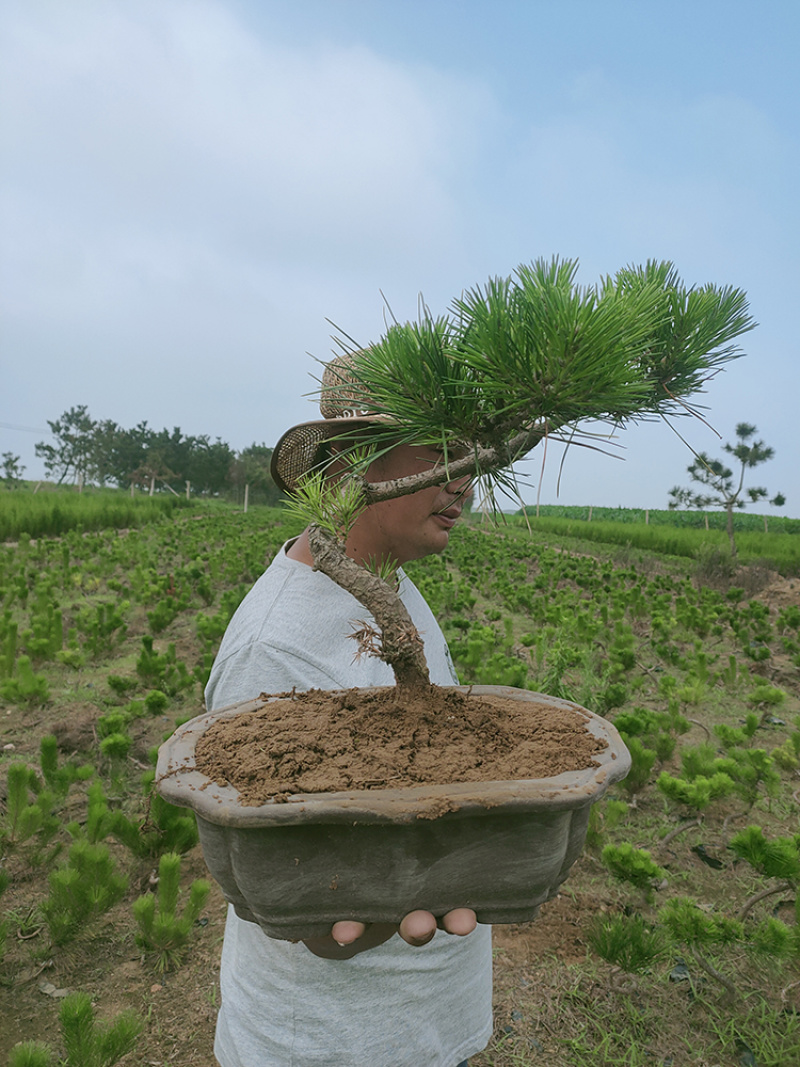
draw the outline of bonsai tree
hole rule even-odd
[[[670,492],[669,509],[674,510],[680,507],[702,508],[711,507],[724,507],[727,515],[727,534],[729,539],[732,557],[737,556],[733,524],[733,509],[744,509],[748,501],[754,503],[767,498],[768,492],[764,487],[748,487],[746,491],[748,500],[743,499],[745,472],[773,458],[774,450],[759,440],[751,441],[757,431],[756,426],[746,423],[739,423],[736,427],[736,444],[725,443],[723,449],[739,461],[739,475],[737,481],[732,470],[719,460],[709,458],[705,452],[699,453],[687,470],[692,480],[705,487],[705,491],[694,491],[689,488],[674,487]],[[768,501],[773,506],[782,507],[787,499],[780,492]]]
[[[481,479],[491,502],[498,487],[519,497],[512,465],[536,447],[554,440],[597,448],[602,436],[582,424],[601,420],[616,428],[638,420],[696,413],[690,401],[727,362],[741,354],[733,339],[754,327],[743,291],[711,285],[686,290],[671,263],[650,261],[643,267],[628,267],[590,288],[576,285],[577,261],[555,259],[519,266],[511,277],[491,279],[454,300],[447,314],[434,319],[425,308],[418,322],[394,323],[377,342],[361,349],[347,338],[340,339],[339,381],[323,381],[321,395],[345,392],[348,405],[363,415],[379,416],[361,436],[350,429],[341,437],[336,478],[325,478],[329,458],[301,482],[291,507],[309,526],[310,547],[316,567],[354,595],[373,616],[377,630],[366,627],[357,634],[363,649],[390,664],[400,688],[430,685],[422,642],[396,591],[390,568],[367,570],[345,556],[344,545],[350,528],[363,507],[465,477]],[[423,444],[441,450],[442,462],[435,470],[385,483],[371,483],[366,476],[372,461],[397,444]]]

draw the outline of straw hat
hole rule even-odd
[[[299,481],[321,461],[320,446],[332,438],[346,436],[349,430],[355,430],[372,424],[388,422],[389,416],[370,413],[365,403],[369,398],[352,375],[353,355],[342,354],[326,365],[321,382],[320,412],[324,418],[301,423],[286,431],[275,446],[271,461],[271,473],[276,485],[285,492],[292,493],[297,489]]]

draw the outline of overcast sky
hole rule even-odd
[[[800,5],[794,0],[465,0],[1,0],[0,5],[2,265],[0,360],[0,451],[22,456],[28,478],[43,473],[33,445],[46,438],[47,424],[73,405],[86,404],[94,418],[219,437],[238,450],[254,442],[272,445],[287,426],[318,414],[309,398],[318,359],[331,356],[330,319],[364,344],[384,330],[384,295],[397,318],[415,317],[420,293],[437,314],[461,291],[539,257],[578,257],[582,283],[649,258],[673,260],[687,285],[729,284],[746,290],[759,328],[741,339],[746,355],[712,383],[705,398],[709,422],[728,441],[738,421],[753,422],[777,456],[751,479],[789,498],[784,514],[800,516],[798,305],[800,150]],[[557,496],[560,449],[526,463],[528,501],[665,508],[670,487],[685,483],[691,455],[665,424],[648,424],[623,432],[624,463],[576,449],[566,459]],[[699,421],[679,421],[694,448],[721,455],[719,438]]]

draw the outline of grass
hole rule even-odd
[[[28,489],[0,490],[0,542],[16,540],[24,536],[32,538],[60,536],[70,530],[97,530],[138,526],[170,516],[179,508],[192,506],[187,500],[170,495],[149,496],[139,493],[134,497],[124,490],[87,488],[80,494],[74,489],[62,489],[47,485],[38,492]]]
[[[693,559],[712,550],[725,555],[730,555],[728,538],[723,530],[651,525],[636,523],[601,521],[586,522],[576,519],[534,515],[527,518],[534,534],[578,539],[589,545],[597,543],[622,545],[632,550],[643,550],[663,556],[685,557]],[[738,563],[747,564],[762,561],[781,573],[789,575],[800,573],[800,538],[797,533],[769,532],[749,530],[735,532]],[[515,517],[512,521],[522,526],[526,525],[526,518]]]

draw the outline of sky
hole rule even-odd
[[[44,473],[33,446],[48,439],[48,424],[72,406],[86,404],[92,417],[222,439],[237,451],[255,442],[273,445],[288,425],[315,417],[314,378],[334,350],[332,323],[364,345],[384,331],[388,307],[398,320],[416,318],[421,298],[436,316],[465,290],[541,257],[577,258],[580,282],[588,285],[628,264],[671,259],[688,287],[710,283],[744,289],[758,328],[740,339],[744,352],[701,396],[707,421],[680,419],[676,428],[693,449],[721,457],[739,422],[754,423],[776,458],[749,474],[747,482],[787,496],[783,514],[800,517],[798,306],[800,149],[800,4],[793,0],[503,0],[61,0],[0,0],[0,452],[19,456],[29,479]],[[690,449],[668,425],[656,422],[624,429],[615,442],[616,459],[583,449],[536,451],[518,469],[528,503],[664,508],[672,486],[689,484]]]

